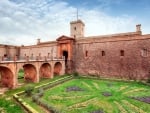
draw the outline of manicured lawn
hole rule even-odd
[[[84,78],[80,79],[74,79],[59,85],[48,90],[44,92],[44,96],[40,99],[51,105],[63,113],[92,113],[92,112],[100,110],[106,113],[149,113],[150,111],[150,104],[133,99],[131,98],[134,97],[150,97],[150,87],[136,82],[121,82],[117,81],[101,80],[87,79]],[[70,86],[72,90],[67,90]],[[77,90],[75,89],[79,88],[82,90]]]
[[[13,102],[12,98],[8,97],[6,98],[0,98],[0,113],[24,113],[24,110],[18,105],[14,102]]]
[[[63,77],[65,76],[58,76],[52,79],[41,79],[39,83],[30,83],[24,82],[24,85],[18,88],[14,89],[10,89],[2,95],[0,95],[0,113],[25,113],[24,109],[18,104],[17,104],[13,98],[13,94],[23,91],[30,85],[33,85],[31,86],[36,87],[46,83],[49,83],[50,82],[58,79]],[[37,104],[32,102],[32,99],[30,98],[24,97],[26,98],[24,98],[26,102],[27,100],[27,103],[33,107],[38,111],[39,111],[39,113],[45,112],[46,111],[42,109],[42,107],[37,106]]]
[[[116,81],[110,80],[92,79],[80,77],[78,77],[54,86],[54,87],[48,89],[43,91],[44,95],[38,98],[40,100],[48,105],[53,107],[55,109],[61,113],[150,113],[150,100],[146,103],[147,100],[150,99],[150,86],[142,84],[143,83],[133,82]],[[0,97],[0,113],[2,112],[11,113],[24,113],[24,111],[21,107],[20,105],[16,104],[14,100],[12,99],[12,95],[18,92],[23,91],[25,90],[28,85],[32,85],[34,87],[44,88],[45,84],[52,84],[60,80],[64,80],[61,78],[65,78],[69,76],[59,76],[52,79],[43,79],[38,83],[25,83],[22,87],[15,89],[7,91],[4,95]],[[29,97],[24,94],[19,96],[19,98],[20,98],[34,109],[40,113],[44,113],[43,112],[47,113],[48,111],[39,105],[35,102],[32,101],[32,96],[37,94],[37,89],[34,88],[33,95]],[[140,100],[145,100],[143,101]]]

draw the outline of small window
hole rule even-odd
[[[141,54],[143,57],[147,57],[148,55],[148,50],[147,49],[143,49],[141,50]]]
[[[74,30],[76,30],[76,27],[74,27]]]
[[[120,56],[124,56],[124,50],[120,50]]]
[[[103,57],[104,55],[105,57],[105,51],[101,51]]]
[[[85,53],[85,57],[88,57],[88,51],[86,49]]]
[[[74,35],[74,38],[76,38],[76,35]]]

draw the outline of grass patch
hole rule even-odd
[[[81,79],[74,79],[47,90],[44,92],[44,96],[40,99],[51,105],[63,113],[89,113],[93,111],[98,109],[102,109],[105,113],[115,113],[124,112],[128,113],[131,109],[132,112],[137,112],[137,110],[139,110],[145,113],[146,113],[150,112],[150,108],[149,108],[147,103],[139,102],[128,97],[133,96],[141,96],[146,95],[144,96],[150,95],[150,93],[149,86],[146,86],[137,82],[123,82],[119,81],[99,80],[89,79],[83,78],[79,78]],[[67,93],[66,88],[70,86],[75,86],[85,90],[81,91],[74,91],[68,92]],[[103,92],[108,92],[112,95],[110,96],[105,96],[104,97]],[[140,104],[138,105],[138,107],[136,103]],[[129,104],[128,106],[125,104]]]
[[[64,76],[57,76],[56,78],[50,79],[43,79],[38,83],[28,83],[28,85],[27,86],[25,82],[25,85],[19,88],[10,90],[5,93],[0,99],[0,111],[5,110],[4,112],[8,113],[12,113],[12,111],[15,113],[24,113],[24,111],[11,99],[12,95],[18,92],[23,91],[29,86],[33,85],[31,86],[34,88],[33,95],[31,96],[28,96],[25,94],[19,96],[20,99],[25,102],[40,113],[48,111],[47,110],[47,108],[51,108],[56,111],[54,112],[61,113],[91,113],[95,111],[102,111],[105,113],[125,113],[138,112],[138,110],[142,113],[148,113],[150,112],[150,108],[148,103],[146,103],[130,98],[131,97],[137,97],[150,96],[150,90],[149,86],[142,84],[143,83],[132,81],[134,82],[119,81],[95,79],[77,76],[74,76],[74,79],[68,80],[70,81],[59,83],[61,84],[54,85],[52,84],[56,84],[59,80],[64,80],[62,79],[68,76]],[[32,96],[38,94],[37,93],[38,89],[39,89],[43,92],[42,96],[38,97],[41,103],[38,104],[34,102],[33,103]],[[48,107],[45,109],[39,105],[44,102],[45,107],[46,106]],[[52,85],[52,88],[47,86]],[[16,111],[14,111],[10,109],[14,109]],[[8,107],[6,106],[10,106],[10,108]]]
[[[0,113],[24,113],[24,111],[20,106],[15,103],[14,102],[11,98],[0,98]]]
[[[37,87],[42,85],[56,80],[67,76],[68,75],[63,75],[65,76],[58,76],[52,79],[41,79],[39,83],[27,83],[25,82],[23,86],[20,87],[15,89],[11,89],[4,93],[0,98],[0,113],[2,112],[7,113],[23,113],[25,112],[23,108],[22,110],[22,107],[15,102],[12,97],[13,97],[13,95],[19,92],[25,91],[28,86],[33,86],[33,88]],[[41,113],[44,112],[46,111],[41,107],[37,105],[38,104],[32,102],[32,98],[30,98],[26,96],[22,97],[21,97],[23,101],[24,101],[30,105],[34,108]]]

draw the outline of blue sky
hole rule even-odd
[[[150,15],[150,0],[0,0],[0,44],[25,45],[36,44],[36,39],[39,38],[43,41],[47,41],[56,40],[59,36],[64,35],[70,35],[70,21],[76,20],[76,10],[78,7],[79,14],[79,18],[82,19],[85,24],[85,36],[90,36],[110,34],[125,32],[135,32],[135,24],[142,24],[142,28],[143,34],[150,34],[150,21],[149,23]]]

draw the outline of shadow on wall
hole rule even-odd
[[[40,77],[43,78],[51,78],[51,65],[49,63],[45,63],[41,65],[43,66],[40,67]]]
[[[23,66],[24,70],[24,79],[28,82],[35,82],[36,80],[37,72],[35,66],[31,64],[27,64]]]
[[[0,86],[4,87],[13,88],[13,75],[12,71],[8,68],[6,67],[0,66]]]
[[[60,75],[60,73],[62,69],[62,64],[60,62],[56,62],[54,66],[54,76]]]

